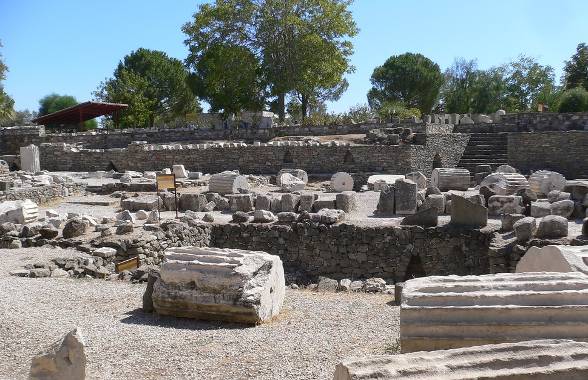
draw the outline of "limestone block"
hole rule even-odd
[[[281,198],[281,202],[280,203],[281,207],[281,211],[286,212],[296,212],[298,208],[298,205],[300,200],[300,196],[296,194],[283,194]]]
[[[502,195],[511,195],[516,193],[520,190],[529,188],[529,184],[527,180],[523,175],[516,173],[494,173],[485,177],[480,184],[480,186],[484,186],[490,188],[495,194]]]
[[[517,221],[513,224],[513,228],[517,241],[526,241],[531,239],[534,235],[536,231],[537,227],[535,218],[531,217],[525,217]]]
[[[552,190],[547,194],[547,198],[550,203],[552,203],[563,200],[571,200],[571,194],[567,192],[563,191],[556,190]]]
[[[324,208],[331,209],[335,209],[335,199],[323,199],[319,198],[318,200],[317,198],[313,204],[313,210],[317,212]]]
[[[276,220],[276,216],[270,211],[264,210],[255,210],[254,213],[253,222],[260,223],[270,223],[275,221]]]
[[[0,203],[0,223],[4,223],[8,222],[12,223],[21,224],[31,223],[37,220],[39,216],[39,209],[37,204],[28,199],[20,201],[5,201]]]
[[[367,180],[368,189],[376,191],[382,191],[386,185],[394,185],[397,179],[406,178],[402,175],[370,175]]]
[[[522,214],[503,214],[501,217],[501,230],[505,232],[513,231],[514,222],[515,223],[519,220],[524,218],[525,216]]]
[[[427,180],[426,176],[422,173],[417,171],[418,172],[412,172],[405,175],[405,178],[411,180],[416,183],[419,190],[428,188],[427,187]]]
[[[577,272],[564,273],[506,273],[477,276],[436,276],[413,279],[405,282],[400,313],[400,335],[402,352],[438,350],[498,343],[540,339],[571,339],[588,341],[588,276]]]
[[[172,169],[173,171],[173,173],[177,179],[184,178],[188,178],[188,173],[184,167],[184,165],[173,165]]]
[[[470,186],[470,173],[468,169],[452,168],[437,168],[432,170],[431,181],[431,185],[437,187],[442,191],[455,190],[467,190]]]
[[[251,194],[234,194],[228,196],[230,205],[230,209],[233,211],[237,211],[248,212],[253,210],[253,199]]]
[[[331,177],[330,186],[332,190],[337,192],[348,191],[352,191],[353,189],[354,181],[352,177],[348,173],[344,172],[337,172]]]
[[[459,120],[459,124],[462,125],[470,124],[474,124],[474,122],[472,118],[466,115],[465,115]]]
[[[39,148],[35,145],[32,144],[24,147],[20,147],[20,156],[21,170],[28,172],[35,173],[41,170],[40,166],[39,155]]]
[[[209,191],[212,192],[218,193],[222,195],[239,193],[239,189],[249,190],[249,184],[246,177],[239,174],[235,172],[228,171],[212,175],[209,182]]]
[[[516,273],[527,272],[581,272],[588,275],[588,246],[576,246],[551,245],[543,247],[530,247],[517,264],[516,269]]]
[[[292,223],[298,220],[298,215],[294,212],[278,212],[277,217],[278,221],[284,223]]]
[[[334,380],[365,380],[374,379],[385,380],[417,378],[421,380],[452,379],[473,379],[528,380],[541,379],[546,380],[579,379],[588,378],[588,343],[569,340],[546,339],[512,343],[494,344],[441,351],[408,353],[397,355],[384,355],[345,359],[335,367]],[[414,378],[411,374],[417,374]]]
[[[116,215],[116,220],[119,221],[128,221],[134,224],[136,220],[136,218],[130,211],[126,210],[124,210]]]
[[[247,213],[240,211],[236,211],[232,216],[232,222],[237,223],[245,223],[249,221],[249,216]]]
[[[305,186],[306,185],[304,181],[300,179],[289,173],[282,173],[279,178],[280,187],[283,192],[289,192],[300,191],[304,190]]]
[[[256,197],[255,204],[255,209],[258,210],[267,210],[267,211],[271,210],[271,203],[272,199],[273,198],[268,195],[259,195]]]
[[[518,196],[510,195],[494,195],[489,198],[488,203],[488,214],[495,216],[507,214],[519,214],[523,213],[525,209],[522,203],[522,197]]]
[[[455,225],[474,227],[482,227],[487,225],[488,210],[484,206],[474,203],[459,195],[453,195],[450,202],[451,223]]]
[[[423,209],[430,208],[434,208],[437,210],[437,214],[439,215],[444,213],[445,211],[445,197],[441,194],[430,194],[430,195],[426,197],[422,207]]]
[[[517,173],[517,169],[509,165],[500,165],[496,170],[497,173],[508,173],[510,174]]]
[[[564,176],[559,173],[551,171],[539,170],[541,171],[534,172],[529,178],[529,185],[531,189],[537,194],[541,196],[546,196],[550,191],[555,190],[563,190],[566,185],[566,180]]]
[[[388,215],[393,215],[395,212],[395,188],[392,184],[392,186],[386,186],[380,193],[379,199],[376,211],[376,214],[385,216]]]
[[[181,211],[189,210],[198,212],[203,210],[208,202],[205,194],[189,193],[182,193],[179,198],[179,207]]]
[[[534,217],[538,218],[546,216],[551,214],[551,206],[548,202],[544,202],[538,201],[540,202],[532,202],[531,205],[531,216]]]
[[[344,192],[337,194],[335,202],[337,209],[343,210],[347,213],[354,211],[357,207],[357,193],[353,191],[344,191]]]
[[[314,203],[318,198],[318,195],[313,193],[309,193],[311,194],[301,194],[300,199],[299,210],[300,212],[304,211],[308,212],[312,212]]]
[[[158,201],[157,196],[141,196],[135,197],[128,198],[121,200],[121,208],[124,210],[134,211],[145,210],[149,211],[158,209]]]
[[[555,202],[550,205],[550,211],[552,215],[556,215],[561,216],[565,218],[571,218],[575,206],[573,200],[561,200]]]
[[[285,284],[283,266],[279,257],[263,252],[232,249],[183,247],[169,249],[165,252],[164,262],[161,267],[160,277],[155,283],[152,296],[154,308],[158,314],[200,319],[253,324],[267,321],[278,314],[282,306],[285,293]]]
[[[539,238],[556,238],[567,237],[568,233],[568,222],[566,218],[560,216],[554,215],[549,215],[542,218],[537,229],[536,236]]]
[[[344,220],[346,216],[346,214],[344,211],[335,209],[322,209],[318,211],[318,215],[320,216],[320,222],[324,224],[334,224],[340,222]]]
[[[409,215],[404,218],[401,223],[403,225],[415,225],[425,227],[433,227],[437,226],[438,222],[438,212],[436,208],[430,207],[417,212],[413,215]]]
[[[405,179],[398,179],[395,184],[395,205],[396,213],[400,215],[408,215],[416,213],[417,209],[417,184],[411,180]]]
[[[84,340],[79,329],[76,328],[65,335],[63,339],[53,344],[47,349],[33,358],[31,364],[29,375],[29,380],[81,380],[85,379],[86,373],[86,357]]]
[[[304,184],[308,184],[308,176],[307,172],[301,169],[281,169],[278,173],[276,177],[276,185],[280,187],[282,186],[281,178],[282,174],[287,173],[301,180]]]

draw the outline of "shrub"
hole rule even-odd
[[[580,87],[567,90],[562,94],[559,104],[559,113],[568,112],[583,112],[588,111],[588,91]]]

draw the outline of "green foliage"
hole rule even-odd
[[[584,112],[588,111],[588,91],[581,87],[574,88],[564,91],[561,97],[559,104],[559,112]]]
[[[31,125],[33,119],[37,118],[37,112],[26,109],[25,110],[13,112],[10,118],[5,118],[7,119],[0,120],[0,126],[4,127],[21,126]]]
[[[13,116],[13,111],[14,101],[5,91],[2,83],[6,78],[6,73],[8,70],[8,68],[3,61],[1,53],[0,56],[0,121],[4,120],[9,119]],[[2,47],[1,41],[0,43],[0,47]]]
[[[185,24],[183,30],[188,37],[185,42],[189,49],[188,64],[196,73],[200,88],[197,93],[216,99],[217,108],[227,114],[243,110],[250,105],[242,101],[242,95],[251,91],[241,85],[242,79],[256,77],[251,82],[255,96],[267,89],[269,96],[276,97],[275,108],[283,121],[287,96],[297,94],[301,97],[301,111],[304,116],[313,97],[321,100],[336,99],[340,96],[344,74],[353,70],[349,63],[349,57],[353,51],[349,38],[357,34],[357,28],[348,9],[351,0],[217,0],[212,4],[202,4],[194,15],[192,22]],[[256,60],[249,65],[241,64],[245,72],[236,67],[225,70],[223,82],[217,79],[216,68],[199,61],[212,59],[214,65],[227,57],[231,60],[234,54],[247,56],[247,61]],[[213,79],[206,81],[202,73],[212,74]],[[233,91],[239,96],[231,98],[225,95]],[[253,96],[255,106],[259,97]],[[219,103],[217,95],[222,95]],[[261,99],[267,101],[267,95]]]
[[[43,116],[49,114],[74,106],[78,104],[78,102],[75,97],[67,95],[61,95],[54,93],[52,93],[39,100],[39,106],[38,115]],[[83,130],[89,130],[97,128],[97,121],[94,119],[83,122]],[[55,129],[63,127],[72,128],[79,128],[79,125],[69,125],[47,124],[46,127],[50,129]]]
[[[531,110],[535,108],[540,99],[545,99],[549,97],[551,93],[557,90],[555,85],[553,68],[549,66],[542,66],[533,58],[521,55],[518,59],[503,66],[503,77],[506,85],[505,92],[505,104],[508,111],[513,112],[522,112]]]
[[[387,102],[401,102],[409,108],[417,108],[423,113],[430,112],[436,102],[444,80],[438,65],[421,54],[406,53],[401,55],[390,57],[382,66],[376,67],[371,77],[372,87],[368,94],[368,100],[371,107],[377,109],[381,108],[381,105]]]
[[[385,120],[391,120],[394,116],[401,119],[406,119],[414,116],[415,117],[420,118],[422,114],[419,109],[415,108],[407,108],[403,103],[397,102],[386,102],[380,106],[377,112],[380,117]]]
[[[168,122],[180,116],[199,110],[199,106],[188,84],[188,73],[181,61],[167,56],[164,52],[141,48],[124,57],[115,70],[112,78],[103,82],[95,93],[97,99],[108,102],[125,103],[130,106],[122,113],[120,122],[122,127],[153,127],[156,122]]]
[[[577,46],[576,53],[571,57],[570,61],[566,61],[564,69],[565,77],[565,89],[572,89],[576,87],[582,87],[588,91],[588,47],[585,43],[581,43]]]

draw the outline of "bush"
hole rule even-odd
[[[567,90],[562,94],[559,104],[559,113],[570,112],[583,112],[588,111],[588,91],[580,87]]]

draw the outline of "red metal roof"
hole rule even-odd
[[[37,118],[32,121],[38,124],[75,124],[101,116],[108,115],[120,110],[128,107],[128,104],[110,103],[87,101],[65,109],[49,114]]]

